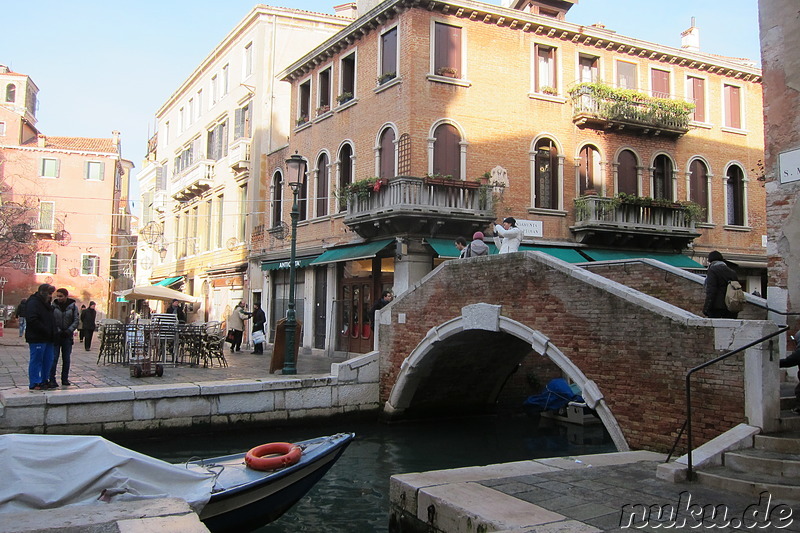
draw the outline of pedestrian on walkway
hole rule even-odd
[[[53,345],[55,334],[55,322],[51,302],[55,287],[46,283],[39,286],[38,290],[27,299],[26,308],[26,328],[25,337],[29,347],[30,357],[28,370],[30,390],[42,390],[48,388],[48,374],[53,362]]]
[[[253,354],[263,354],[263,339],[265,334],[264,329],[266,321],[266,317],[264,312],[261,308],[261,304],[254,304],[254,310],[252,314],[252,329],[254,348]],[[258,337],[262,339],[262,342],[257,342]]]
[[[705,300],[703,310],[704,315],[710,318],[737,318],[738,313],[729,311],[725,303],[725,297],[729,281],[738,281],[738,276],[725,260],[720,252],[715,250],[709,253],[708,258],[709,264],[704,284],[705,294]]]
[[[244,321],[250,318],[251,314],[246,311],[244,301],[240,301],[234,308],[227,320],[228,329],[233,331],[233,340],[231,343],[231,349],[232,353],[241,351],[241,346],[244,328]]]
[[[469,243],[465,257],[488,256],[489,254],[489,249],[484,240],[484,234],[479,231],[473,234],[472,238],[473,240]]]
[[[16,309],[16,315],[18,319],[19,337],[21,337],[24,335],[26,327],[26,320],[25,316],[27,299],[23,298],[19,304]]]
[[[523,235],[522,229],[517,227],[516,220],[512,217],[506,217],[501,224],[496,224],[494,228],[494,233],[493,237],[500,254],[513,253],[517,252],[522,241]]]
[[[75,300],[68,297],[68,290],[60,287],[56,292],[56,298],[53,304],[53,310],[56,329],[54,344],[53,362],[49,371],[49,388],[57,388],[56,374],[60,355],[62,363],[61,374],[61,382],[63,386],[68,386],[72,383],[68,380],[74,339],[74,332],[78,326],[79,314]]]
[[[465,238],[459,235],[454,242],[454,244],[459,253],[459,258],[465,258],[467,251],[467,242]]]
[[[83,311],[80,315],[83,327],[83,335],[85,350],[90,352],[93,334],[96,328],[96,304],[94,301],[90,301],[89,307]]]

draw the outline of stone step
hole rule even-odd
[[[724,466],[716,466],[697,471],[697,478],[700,483],[706,486],[718,489],[736,492],[757,498],[762,492],[767,491],[775,501],[800,501],[800,479],[794,478],[778,478],[774,476],[749,472],[738,472]]]
[[[757,435],[754,438],[754,448],[760,450],[785,454],[800,454],[800,429],[789,430],[778,433]],[[800,416],[796,418],[800,423]],[[781,419],[784,423],[788,419]]]
[[[726,452],[723,458],[724,466],[737,472],[749,472],[773,476],[777,478],[789,477],[800,478],[800,458],[794,454],[788,454],[751,448],[732,452]]]

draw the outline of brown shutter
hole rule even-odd
[[[455,127],[448,124],[444,124],[437,127],[434,135],[436,139],[434,146],[434,166],[433,170],[434,174],[449,175],[456,179],[460,179],[460,138]]]
[[[395,136],[394,131],[390,128],[386,128],[381,136],[380,147],[380,178],[389,178],[394,177],[395,169]]]
[[[705,122],[705,101],[704,80],[700,78],[690,78],[691,81],[692,95],[695,105],[694,116],[694,120],[698,122]]]
[[[397,69],[397,27],[385,33],[382,37],[382,63],[381,74],[385,74],[396,73]]]
[[[317,199],[316,216],[324,216],[328,214],[328,186],[329,180],[328,159],[327,155],[323,153],[318,160],[317,191]]]
[[[652,96],[659,98],[670,98],[669,77],[669,72],[655,69],[654,68],[651,72]]]
[[[632,152],[625,150],[620,153],[618,161],[618,181],[617,185],[618,189],[618,193],[623,193],[636,195],[638,193],[637,188],[637,180],[636,159]]]
[[[690,201],[697,203],[703,208],[707,209],[708,202],[707,187],[707,170],[705,165],[702,161],[695,159],[690,166]],[[706,221],[708,216],[704,213],[699,221]]]
[[[740,103],[740,89],[741,88],[727,85],[725,86],[726,116],[726,126],[733,128],[741,128]]]

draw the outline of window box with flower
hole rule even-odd
[[[341,105],[353,100],[354,96],[352,92],[343,92],[343,93],[336,97],[337,103]]]
[[[456,68],[448,66],[439,67],[436,71],[436,75],[452,78],[459,78],[459,72]]]

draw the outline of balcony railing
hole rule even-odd
[[[683,101],[663,98],[655,98],[630,90],[615,89],[599,84],[581,84],[570,91],[574,109],[573,121],[578,125],[598,126],[602,128],[626,128],[644,133],[664,133],[676,135],[682,135],[689,131],[689,120],[693,106]]]
[[[483,228],[494,219],[492,186],[481,186],[476,182],[466,182],[458,180],[431,180],[415,177],[402,176],[381,181],[379,185],[371,190],[348,194],[347,209],[344,222],[363,237],[372,237],[383,232],[379,228],[386,227],[389,232],[407,231],[429,234],[452,232],[459,235],[468,227]]]
[[[170,188],[170,193],[172,197],[179,200],[189,198],[200,194],[212,186],[215,173],[215,161],[211,160],[201,160],[174,176]]]
[[[698,236],[695,227],[695,222],[690,208],[681,204],[665,205],[652,205],[655,201],[642,198],[640,202],[625,203],[616,198],[593,196],[585,196],[575,199],[575,225],[571,228],[579,242],[586,242],[596,237],[600,237],[607,242],[609,238],[616,238],[624,236],[626,240],[637,239],[642,244],[651,244],[655,240],[660,240],[666,245],[678,244],[680,248]]]
[[[242,171],[250,169],[250,152],[251,142],[249,138],[239,138],[230,146],[228,160],[231,168],[237,171]]]

